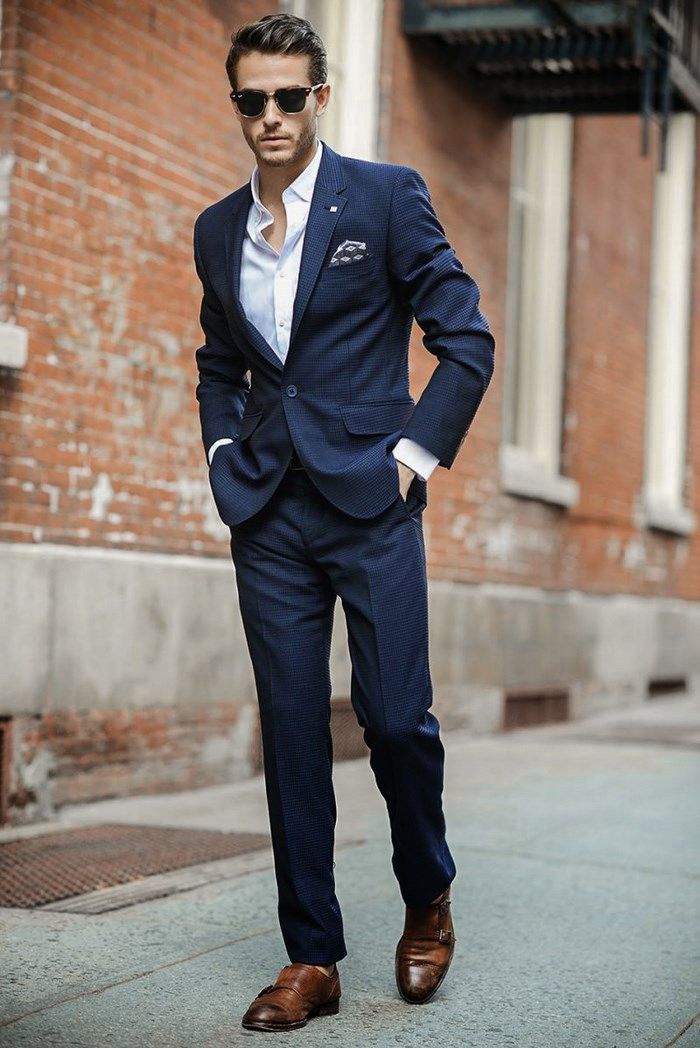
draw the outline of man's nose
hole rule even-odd
[[[268,97],[265,101],[265,107],[263,111],[262,118],[266,123],[277,123],[281,120],[281,115],[275,101],[274,97]]]

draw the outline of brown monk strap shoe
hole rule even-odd
[[[407,906],[403,933],[397,945],[395,968],[397,987],[402,998],[410,1003],[425,1003],[430,1000],[444,979],[452,959],[456,942],[450,908],[451,904],[450,895],[451,885],[436,900],[418,908],[411,908]]]
[[[311,1017],[338,1014],[341,993],[338,969],[334,964],[332,973],[328,975],[313,965],[300,962],[295,962],[282,967],[275,983],[263,988],[249,1006],[242,1020],[243,1028],[269,1031],[293,1029],[305,1025]]]

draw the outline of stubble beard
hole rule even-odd
[[[316,136],[316,120],[311,120],[301,131],[291,155],[286,157],[278,156],[273,152],[269,156],[262,157],[258,149],[254,143],[249,143],[259,164],[262,163],[270,167],[284,167],[295,163],[310,151]]]

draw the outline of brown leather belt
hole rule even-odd
[[[291,458],[288,469],[293,470],[304,470],[305,467],[303,465],[297,454],[296,449],[293,449]]]

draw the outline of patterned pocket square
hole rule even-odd
[[[329,266],[333,267],[360,262],[369,257],[369,253],[365,242],[344,240],[336,249],[330,261]]]

